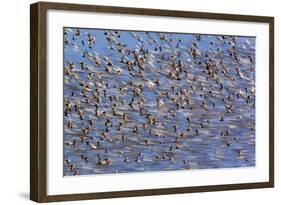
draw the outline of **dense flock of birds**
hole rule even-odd
[[[196,34],[186,34],[151,32],[127,31],[70,28],[64,28],[64,176],[106,173],[115,173],[145,171],[181,170],[211,168],[223,168],[255,166],[255,37]]]

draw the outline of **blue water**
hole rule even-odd
[[[64,108],[66,112],[64,116],[64,176],[145,171],[156,171],[246,167],[255,166],[255,37],[186,34],[88,29],[64,28]],[[156,119],[156,123],[149,123],[148,115]],[[126,124],[122,116],[125,112],[128,118]],[[143,101],[143,114],[140,113],[140,105]],[[143,63],[143,77],[141,74],[142,66],[137,61]],[[132,67],[128,66],[127,62],[132,62]],[[139,93],[134,97],[134,91]],[[193,55],[191,50],[198,54]],[[171,77],[171,72],[176,77]],[[130,104],[133,96],[132,107]]]

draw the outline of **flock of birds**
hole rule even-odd
[[[255,166],[255,37],[196,34],[186,34],[151,32],[106,30],[97,29],[65,28],[64,33],[64,176],[148,171],[182,170],[212,168],[226,168]]]

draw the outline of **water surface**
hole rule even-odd
[[[64,28],[64,160],[64,176],[148,171],[183,170],[246,167],[255,166],[255,37],[167,33],[68,28]]]

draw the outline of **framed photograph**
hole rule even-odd
[[[30,143],[30,198],[36,202],[43,202],[184,193],[274,187],[274,17],[164,10],[40,2],[31,5],[30,22],[30,60],[31,64],[30,103],[31,138]]]

